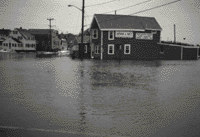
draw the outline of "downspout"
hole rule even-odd
[[[101,31],[101,61],[103,58],[103,31]]]

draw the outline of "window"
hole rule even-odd
[[[12,43],[12,47],[14,47],[14,43]]]
[[[4,41],[0,41],[0,45],[2,45],[2,42]]]
[[[124,54],[130,54],[130,44],[125,44],[124,47]]]
[[[92,30],[92,37],[93,39],[97,39],[98,37],[98,31],[99,30],[96,29]]]
[[[84,48],[84,53],[87,53],[87,45],[85,45]]]
[[[109,44],[108,47],[108,54],[114,54],[114,44]]]
[[[98,45],[99,46],[95,46],[95,54],[99,54],[100,52],[100,46]]]
[[[109,31],[108,34],[108,39],[110,40],[114,40],[114,31]]]
[[[13,34],[18,34],[17,31],[13,31]]]

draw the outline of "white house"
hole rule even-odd
[[[22,46],[20,43],[20,45],[18,48],[17,47],[15,51],[19,52],[22,51],[32,52],[36,51],[36,43],[35,36],[30,34],[28,30],[24,29],[23,30],[20,26],[20,28],[16,28],[12,31],[11,32],[9,36],[15,39],[16,39],[22,43]]]

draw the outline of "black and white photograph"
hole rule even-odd
[[[200,137],[200,0],[91,0],[0,0],[0,137]]]

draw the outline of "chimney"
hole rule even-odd
[[[22,27],[19,28],[22,29]]]

